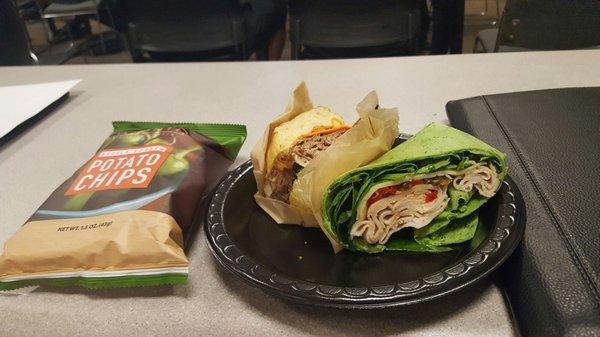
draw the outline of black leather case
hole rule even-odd
[[[521,245],[496,275],[504,287],[519,324],[519,329],[524,336],[600,336],[600,98],[600,87],[556,89],[483,96],[449,102],[445,108],[453,126],[476,136],[506,153],[509,166],[509,174],[519,186],[526,204],[526,231]]]

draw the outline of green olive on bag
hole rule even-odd
[[[163,139],[159,138],[155,138],[150,140],[145,144],[148,145],[172,145],[171,143]]]
[[[185,156],[190,153],[199,150],[203,148],[200,146],[193,146],[193,147],[179,151],[168,156],[167,158],[160,168],[157,173],[159,175],[171,175],[179,173],[184,171],[189,168],[189,163]]]
[[[170,142],[161,138],[157,138],[161,135],[159,130],[150,130],[148,131],[144,130],[142,131],[132,132],[115,134],[111,136],[102,144],[101,149],[105,148],[109,146],[134,146],[146,144],[151,145],[173,145],[175,141],[174,139]]]
[[[189,166],[189,162],[184,158],[180,158],[176,155],[172,154],[167,158],[158,171],[158,175],[171,175],[179,173],[186,170]]]
[[[130,146],[143,144],[146,140],[148,136],[144,133],[138,132],[134,132],[136,133],[129,133],[122,135],[121,136],[117,138],[117,143],[118,141],[119,145],[126,146]]]
[[[85,205],[92,196],[93,196],[94,192],[84,192],[86,193],[75,194],[77,195],[70,196],[63,206],[63,209],[69,211],[79,211],[83,209]]]

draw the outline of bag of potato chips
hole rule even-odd
[[[87,288],[120,287],[186,283],[188,271],[188,261],[184,252],[184,245],[196,224],[201,201],[231,165],[246,137],[245,125],[135,122],[113,122],[114,131],[90,160],[70,178],[57,188],[26,223],[6,242],[0,260],[0,290],[8,290],[31,285],[79,285]]]

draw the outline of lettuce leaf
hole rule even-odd
[[[411,239],[403,238],[401,239],[392,239],[387,242],[385,246],[385,250],[396,251],[423,252],[435,253],[451,251],[452,249],[451,247],[447,247],[432,245],[421,243]]]
[[[430,246],[443,246],[465,242],[470,240],[474,237],[478,224],[478,214],[474,213],[467,217],[453,221],[448,225],[426,236],[421,237],[415,236],[415,241],[423,245]]]

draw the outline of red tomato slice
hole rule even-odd
[[[410,181],[411,186],[417,186],[415,185],[423,184],[423,180],[419,179],[415,180]]]
[[[398,189],[398,186],[387,186],[389,187],[384,187],[379,189],[374,193],[370,197],[367,202],[367,207],[371,206],[374,203],[384,198],[395,194]]]
[[[425,202],[427,203],[432,202],[437,199],[437,194],[435,190],[429,190],[425,195]]]

